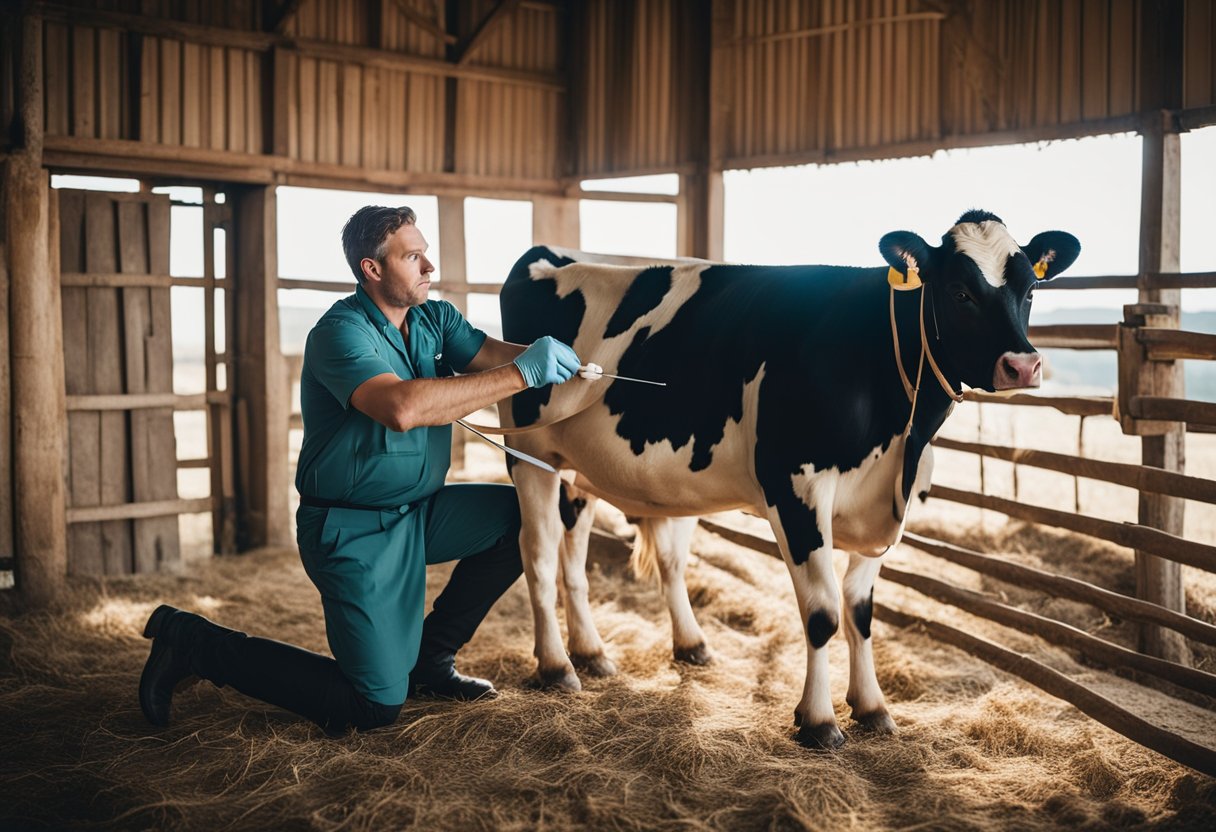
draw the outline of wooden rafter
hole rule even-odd
[[[421,12],[410,5],[409,0],[393,0],[393,2],[400,11],[410,22],[439,39],[446,44],[454,44],[458,41],[455,36],[447,32],[441,25],[430,19]]]
[[[267,28],[275,33],[280,35],[284,34],[288,26],[296,16],[300,7],[304,0],[282,0],[277,10],[274,15],[274,19],[268,22]]]
[[[471,34],[456,47],[454,61],[457,65],[463,65],[486,41],[491,33],[520,6],[522,0],[501,0],[498,4],[483,18]]]

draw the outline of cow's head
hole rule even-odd
[[[925,313],[930,345],[940,361],[944,360],[966,385],[991,391],[1035,387],[1041,384],[1041,358],[1026,338],[1032,295],[1036,285],[1056,277],[1073,263],[1081,250],[1076,237],[1060,230],[1038,233],[1026,246],[1019,246],[998,216],[977,209],[964,214],[943,238],[942,245],[933,249],[917,234],[901,230],[884,235],[879,247],[888,263],[901,272],[916,266],[926,287]],[[940,348],[935,338],[935,332],[940,335]]]

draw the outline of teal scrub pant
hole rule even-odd
[[[503,543],[518,559],[519,507],[513,486],[493,484],[457,484],[445,486],[429,497],[396,511],[301,507],[297,515],[297,537],[304,568],[322,596],[329,646],[342,672],[360,694],[372,702],[398,706],[406,700],[410,672],[417,661],[424,632],[426,565],[462,559]],[[454,652],[469,638],[487,610],[519,573],[517,569],[506,585],[477,587],[477,559],[459,564],[426,623],[428,649]]]

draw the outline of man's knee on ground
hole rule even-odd
[[[393,705],[387,705],[371,701],[360,697],[362,700],[353,720],[353,727],[359,731],[366,731],[388,726],[392,724],[397,720],[404,703]]]

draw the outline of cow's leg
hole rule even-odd
[[[558,551],[562,540],[563,528],[559,513],[560,477],[530,465],[513,465],[511,471],[521,505],[521,551],[534,617],[535,654],[538,660],[538,681],[541,686],[581,690],[581,684],[566,654],[562,641],[556,612],[557,592]]]
[[[792,577],[807,641],[807,671],[802,698],[795,713],[794,721],[798,728],[797,741],[805,747],[831,749],[842,745],[845,739],[837,724],[831,698],[827,644],[839,627],[840,594],[832,563],[831,511],[834,483],[829,482],[817,490],[816,508],[811,508],[800,500],[783,500],[769,510],[769,516]]]
[[[633,558],[634,567],[639,576],[646,576],[657,569],[672,622],[673,634],[673,653],[676,660],[696,665],[707,665],[713,660],[691,606],[684,576],[692,533],[698,523],[695,517],[682,518],[644,518],[638,521],[639,535]]]
[[[895,733],[896,727],[886,708],[885,701],[876,677],[872,649],[871,630],[873,589],[875,578],[881,565],[881,557],[868,557],[850,552],[850,562],[843,583],[845,631],[850,650],[850,675],[846,700],[851,707],[853,719],[863,727],[879,733]]]
[[[564,530],[564,537],[561,549],[561,566],[563,599],[567,616],[569,653],[573,664],[580,672],[594,676],[610,676],[616,674],[616,667],[605,654],[603,642],[596,628],[591,614],[586,564],[589,540],[597,498],[566,483],[562,483],[560,514]]]

